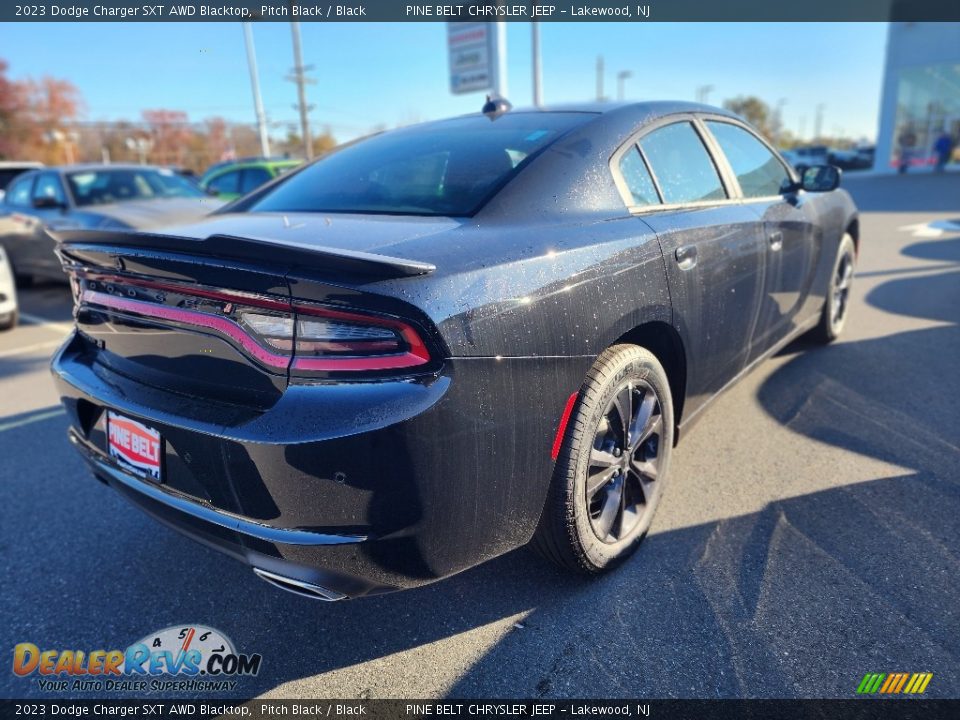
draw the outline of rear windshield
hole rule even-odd
[[[190,181],[166,169],[132,169],[88,170],[69,173],[67,178],[77,206],[85,206],[161,198],[194,198],[205,197],[205,193]]]
[[[545,148],[566,132],[592,118],[588,113],[516,113],[502,116],[494,121],[482,116],[465,117],[391,132],[369,138],[343,148],[319,160],[271,189],[248,209],[252,211],[291,212],[328,212],[459,216],[472,214],[513,176],[527,159]]]

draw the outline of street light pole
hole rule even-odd
[[[598,55],[596,61],[596,96],[597,102],[605,102],[604,93],[604,59],[602,55]]]
[[[784,126],[783,119],[783,108],[787,103],[787,98],[781,98],[777,101],[776,108],[776,135],[775,140],[778,146],[781,144]]]
[[[307,80],[305,76],[306,69],[303,64],[302,58],[300,28],[299,22],[291,22],[291,27],[295,65],[291,79],[297,84],[298,100],[298,106],[300,117],[301,132],[304,145],[304,154],[308,161],[313,159],[312,137],[309,125],[309,107],[306,101],[305,87]]]
[[[709,93],[714,89],[714,85],[706,85],[698,86],[697,91],[697,102],[706,104]]]
[[[243,25],[247,58],[250,73],[252,90],[254,98],[256,116],[261,149],[261,154],[265,157],[270,157],[270,148],[265,115],[261,95],[251,22],[244,22]]]
[[[492,23],[494,32],[496,35],[496,49],[494,83],[493,93],[501,98],[506,98],[508,91],[507,58],[507,49],[506,45],[507,41],[506,24],[504,21],[496,21]]]
[[[624,70],[617,73],[617,97],[618,101],[623,101],[625,97],[625,81],[631,77],[632,77],[632,72]]]
[[[542,105],[542,75],[541,58],[540,35],[540,23],[536,21],[531,23],[531,30],[533,86],[533,105],[539,109]]]
[[[814,141],[818,140],[821,136],[823,117],[823,113],[825,106],[822,102],[816,106],[816,112],[814,126]]]

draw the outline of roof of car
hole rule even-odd
[[[213,172],[219,173],[240,168],[255,167],[295,165],[301,164],[303,161],[299,159],[287,158],[283,159],[251,160],[241,160],[220,166],[206,172],[213,174]]]
[[[147,165],[143,165],[132,163],[112,163],[108,164],[98,163],[79,163],[76,164],[56,166],[49,169],[65,172],[85,171],[90,172],[114,170],[148,170],[172,172],[169,167],[163,166]]]
[[[508,112],[513,113],[534,113],[538,112],[549,113],[557,112],[601,114],[605,115],[616,114],[632,114],[652,117],[663,116],[681,113],[706,113],[731,117],[738,117],[735,113],[719,107],[693,102],[677,100],[660,100],[656,101],[628,102],[595,102],[566,103],[541,107],[517,107]]]

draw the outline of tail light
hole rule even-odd
[[[395,318],[229,292],[135,279],[99,276],[84,276],[84,282],[77,282],[80,301],[118,311],[213,331],[239,344],[250,355],[275,370],[289,369],[293,373],[378,371],[410,369],[429,363],[431,356],[419,333],[411,324]]]
[[[240,311],[238,315],[242,325],[264,345],[292,356],[291,371],[381,370],[409,368],[429,363],[430,354],[416,330],[408,324],[396,319],[349,312],[295,303],[292,307],[294,314],[269,314],[253,309]]]

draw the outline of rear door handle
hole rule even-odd
[[[697,262],[697,250],[696,246],[683,246],[676,249],[675,253],[675,257],[679,267],[682,270],[688,270],[694,268]]]
[[[768,239],[770,248],[773,251],[778,251],[782,248],[783,244],[783,234],[779,231],[775,231],[770,234]]]

